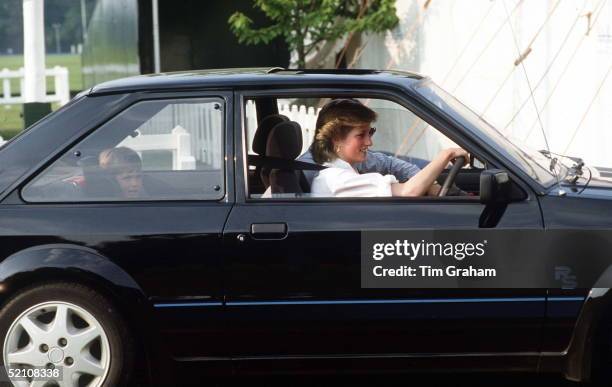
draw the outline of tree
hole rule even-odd
[[[0,54],[6,54],[9,49],[14,53],[20,53],[23,49],[23,27],[22,4],[22,0],[2,0],[0,3]]]
[[[61,25],[60,34],[60,38],[64,52],[68,50],[70,46],[82,43],[81,18],[80,2],[73,0],[45,0],[44,5],[44,18],[46,46],[47,52],[55,54],[56,40],[55,32],[52,26],[57,23]],[[9,48],[15,54],[23,54],[23,0],[0,0],[0,54],[5,54]],[[86,4],[90,5],[96,0],[86,0]]]
[[[241,12],[233,13],[228,21],[231,30],[237,37],[240,43],[251,44],[266,44],[278,37],[283,37],[291,50],[297,54],[297,67],[301,68],[314,67],[315,63],[307,63],[306,58],[313,53],[318,60],[322,55],[315,54],[326,54],[337,40],[341,38],[347,38],[346,43],[340,53],[337,63],[344,57],[349,42],[354,35],[366,32],[383,32],[396,26],[399,21],[396,15],[395,0],[255,0],[254,6],[264,12],[272,24],[264,27],[255,28],[251,19]]]
[[[45,0],[45,28],[46,48],[48,53],[55,53],[56,41],[55,32],[53,28],[53,24],[58,24],[61,26],[60,31],[60,39],[62,52],[68,52],[71,45],[76,45],[82,42],[82,35],[80,2],[72,0]]]

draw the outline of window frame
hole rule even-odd
[[[153,203],[186,203],[193,202],[216,203],[227,203],[232,202],[235,195],[234,188],[234,164],[227,161],[233,159],[233,138],[234,124],[233,117],[234,103],[232,90],[212,90],[210,91],[172,92],[136,92],[129,95],[123,95],[120,101],[123,105],[115,109],[102,121],[93,126],[84,128],[68,142],[59,149],[48,159],[42,163],[19,185],[17,192],[21,201],[28,205],[63,205],[68,204],[85,206],[95,204],[111,205],[120,204],[149,205]],[[107,199],[101,200],[81,200],[33,201],[25,199],[23,192],[35,179],[44,173],[60,159],[81,143],[97,133],[107,124],[139,103],[167,101],[169,106],[173,101],[185,101],[218,98],[224,109],[221,138],[222,167],[224,190],[223,195],[218,198],[189,198],[185,199],[175,198],[145,198],[133,200],[111,200]],[[85,97],[93,100],[96,97]]]
[[[428,109],[408,93],[385,85],[369,86],[350,85],[351,87],[342,86],[342,88],[325,87],[317,88],[296,88],[280,87],[276,89],[256,90],[242,90],[235,93],[235,123],[236,187],[236,197],[237,203],[268,204],[289,204],[346,203],[363,204],[384,202],[389,203],[426,203],[447,202],[472,203],[480,205],[480,197],[456,196],[434,197],[430,196],[412,197],[385,197],[341,198],[335,197],[255,198],[249,197],[248,186],[248,165],[246,157],[248,153],[248,137],[246,131],[246,116],[245,105],[247,100],[264,97],[281,98],[298,98],[343,97],[383,99],[395,103],[411,112],[454,142],[468,151],[487,165],[489,169],[496,168],[508,170],[513,180],[526,194],[526,200],[530,200],[532,192],[528,185],[511,170],[503,167],[501,163],[467,133]],[[242,182],[238,181],[238,177],[242,178]]]

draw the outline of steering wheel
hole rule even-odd
[[[438,194],[438,197],[446,196],[450,188],[454,182],[457,175],[459,171],[465,164],[466,160],[464,156],[458,156],[455,160]]]

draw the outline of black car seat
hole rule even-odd
[[[289,118],[283,115],[278,114],[274,114],[265,117],[261,122],[257,128],[254,135],[252,147],[255,153],[260,156],[265,156],[268,138],[271,131],[277,124],[289,121]],[[265,188],[268,188],[270,184],[269,179],[270,168],[268,168],[256,165],[255,176],[260,176],[260,177]]]
[[[302,149],[302,133],[300,125],[296,122],[291,121],[287,121],[276,124],[271,130],[267,138],[265,156],[277,159],[285,160],[292,162],[299,156]],[[271,168],[269,173],[268,178],[272,193],[302,193],[304,192],[300,184],[300,178],[301,170],[290,168],[290,162],[287,168]]]

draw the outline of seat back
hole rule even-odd
[[[273,127],[267,139],[265,156],[277,158],[292,161],[299,156],[302,149],[302,133],[300,125],[296,122],[290,121],[279,123]],[[300,177],[301,171],[287,168],[275,168],[270,170],[269,177],[269,182],[272,193],[303,193],[300,183]]]
[[[277,124],[289,121],[289,118],[283,115],[278,114],[274,114],[265,117],[258,126],[254,134],[252,148],[255,153],[261,156],[265,156],[268,138],[272,130]],[[260,176],[260,177],[265,188],[268,188],[270,184],[269,179],[270,169],[268,168],[257,166],[255,172],[255,176]]]

